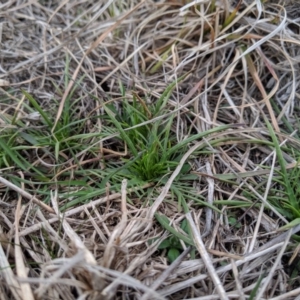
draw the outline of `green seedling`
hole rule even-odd
[[[183,251],[182,242],[187,244],[189,245],[193,245],[192,238],[188,237],[189,233],[187,220],[183,220],[181,223],[180,228],[187,234],[185,235],[184,235],[178,232],[170,225],[169,226],[170,222],[167,217],[162,215],[156,214],[155,216],[157,220],[165,229],[171,233],[171,236],[166,239],[159,244],[158,249],[160,250],[164,250],[164,248],[167,252],[167,257],[170,263],[171,263],[177,259],[178,257],[182,252]]]
[[[264,271],[264,274],[260,276],[254,288],[251,292],[250,295],[249,300],[254,300],[260,286],[266,274]]]

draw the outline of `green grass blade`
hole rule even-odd
[[[198,134],[192,136],[186,139],[174,146],[167,152],[167,156],[169,156],[175,153],[176,153],[185,146],[197,139],[200,139],[211,134],[226,130],[233,127],[233,125],[224,125],[217,127]]]
[[[119,131],[119,132],[121,136],[125,141],[127,143],[128,147],[131,151],[134,156],[138,156],[138,152],[134,145],[122,127],[120,123],[116,120],[114,115],[112,111],[107,107],[105,105],[103,106],[105,110],[109,116],[114,125],[116,126]]]
[[[286,165],[282,152],[281,148],[275,133],[269,121],[265,118],[266,123],[275,148],[278,159],[284,182],[285,187],[287,191],[289,201],[291,204],[295,209],[299,209],[299,205],[296,198],[292,188],[291,185],[289,177],[287,172]]]
[[[34,108],[38,111],[49,127],[52,127],[53,125],[53,124],[50,119],[49,119],[47,115],[34,98],[27,92],[23,90],[22,91],[22,92],[25,96],[30,102]]]
[[[1,137],[0,140],[0,146],[3,150],[5,154],[7,154],[18,167],[24,171],[27,171],[28,169],[28,163],[24,162],[21,161],[18,156],[6,143]]]
[[[186,243],[190,245],[194,246],[194,242],[188,237],[176,231],[173,227],[168,224],[170,224],[169,220],[166,216],[156,213],[155,212],[155,216],[157,220],[162,226],[165,229],[171,233],[179,239],[180,239]]]
[[[154,111],[154,117],[156,117],[162,115],[162,111],[166,105],[168,101],[172,91],[176,85],[177,84],[183,80],[189,74],[186,74],[180,77],[169,85],[168,86],[162,94],[156,103]]]
[[[254,300],[257,292],[259,288],[264,277],[265,277],[266,273],[264,273],[264,274],[260,276],[253,290],[251,291],[250,295],[249,300]]]

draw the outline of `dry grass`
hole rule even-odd
[[[3,1],[0,5],[0,109],[0,169],[0,241],[0,299],[274,299],[300,299],[298,263],[299,255],[298,236],[290,236],[300,231],[297,207],[292,215],[280,199],[286,196],[278,177],[296,189],[298,176],[288,177],[292,169],[297,174],[300,149],[299,130],[300,66],[299,27],[300,11],[296,2],[256,1],[201,1],[196,5],[190,1],[89,1]],[[117,112],[123,111],[125,98],[131,103],[136,99],[146,107],[157,101],[172,82],[177,82],[168,97],[163,113],[154,117],[149,113],[149,120],[136,127],[157,122],[164,124],[173,116],[171,131],[179,145],[186,139],[201,133],[212,132],[188,143],[178,165],[158,181],[132,179],[122,172],[116,180],[111,173],[124,163],[123,158],[134,159],[130,148],[125,145],[122,134],[107,117],[106,103],[111,103]],[[182,234],[180,256],[171,264],[166,255],[167,249],[157,249],[161,242],[172,235],[171,230],[158,216],[168,216],[174,230]],[[188,163],[190,167],[188,180],[181,182],[178,177]],[[293,228],[282,233],[277,229],[294,220]],[[188,234],[180,227],[184,219],[189,225]],[[257,288],[256,296],[250,293]],[[210,204],[206,208],[202,201]]]

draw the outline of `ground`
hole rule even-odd
[[[102,1],[3,1],[0,5],[0,207],[0,299],[274,299],[300,299],[299,272],[300,191],[298,182],[300,150],[299,127],[300,69],[299,24],[300,10],[296,1],[190,1],[186,0]]]

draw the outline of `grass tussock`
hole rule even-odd
[[[300,14],[296,1],[228,1],[86,1],[9,1],[0,5],[0,131],[0,299],[11,299],[293,299],[299,297],[300,192],[298,187],[300,150],[299,128],[300,68],[299,26]]]

